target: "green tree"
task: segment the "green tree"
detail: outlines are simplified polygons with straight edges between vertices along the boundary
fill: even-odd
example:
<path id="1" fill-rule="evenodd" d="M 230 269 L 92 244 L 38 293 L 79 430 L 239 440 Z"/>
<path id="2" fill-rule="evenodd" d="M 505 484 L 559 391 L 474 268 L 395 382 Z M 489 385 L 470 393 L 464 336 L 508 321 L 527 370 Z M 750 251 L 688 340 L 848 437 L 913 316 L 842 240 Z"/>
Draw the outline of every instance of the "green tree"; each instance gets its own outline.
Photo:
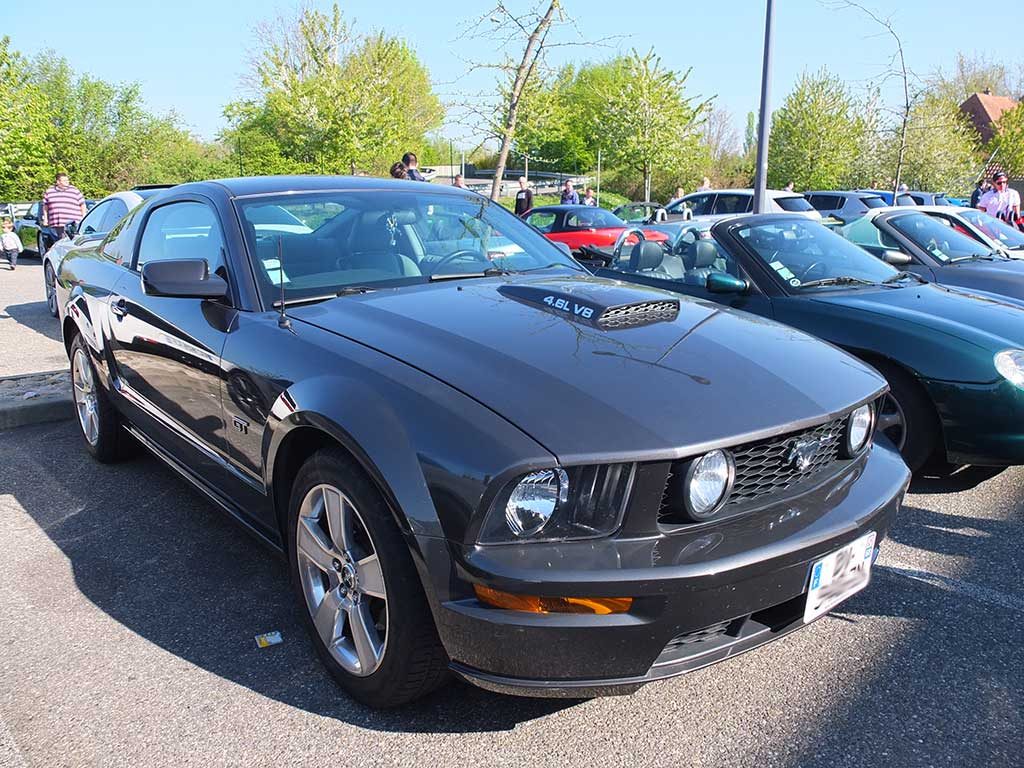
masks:
<path id="1" fill-rule="evenodd" d="M 773 114 L 769 147 L 768 184 L 778 189 L 792 181 L 798 189 L 838 189 L 851 174 L 864 129 L 855 101 L 839 78 L 823 69 L 813 74 L 804 73 L 786 98 L 781 108 Z"/>
<path id="2" fill-rule="evenodd" d="M 0 200 L 20 200 L 38 196 L 36 190 L 41 190 L 51 172 L 46 141 L 47 123 L 43 96 L 30 80 L 28 64 L 23 57 L 11 48 L 9 37 L 0 38 L 0 91 L 6 96 L 0 100 L 0 171 Z"/>
<path id="3" fill-rule="evenodd" d="M 996 158 L 1006 171 L 1016 177 L 1024 174 L 1024 102 L 1015 108 L 1004 113 L 998 122 L 994 144 L 996 151 Z"/>
<path id="4" fill-rule="evenodd" d="M 908 128 L 908 141 L 904 160 L 903 179 L 911 188 L 953 193 L 969 192 L 978 163 L 977 150 L 978 136 L 954 100 L 927 93 L 912 106 Z"/>
<path id="5" fill-rule="evenodd" d="M 619 63 L 614 82 L 608 84 L 603 94 L 605 103 L 604 132 L 610 159 L 642 176 L 645 200 L 651 199 L 652 182 L 656 169 L 675 170 L 707 163 L 707 153 L 701 142 L 701 128 L 710 103 L 684 95 L 689 70 L 681 73 L 664 69 L 659 58 L 652 52 L 642 55 L 635 51 Z"/>

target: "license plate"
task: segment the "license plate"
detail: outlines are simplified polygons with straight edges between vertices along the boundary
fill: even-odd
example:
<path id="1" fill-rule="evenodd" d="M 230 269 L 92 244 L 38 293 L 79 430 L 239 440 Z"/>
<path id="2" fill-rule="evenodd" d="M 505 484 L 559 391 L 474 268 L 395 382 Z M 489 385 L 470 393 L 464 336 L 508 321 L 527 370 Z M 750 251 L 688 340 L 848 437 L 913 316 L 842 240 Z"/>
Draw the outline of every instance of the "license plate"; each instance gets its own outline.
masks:
<path id="1" fill-rule="evenodd" d="M 865 587 L 869 582 L 876 536 L 875 532 L 871 532 L 814 563 L 812 567 L 804 618 L 805 623 L 814 620 Z"/>

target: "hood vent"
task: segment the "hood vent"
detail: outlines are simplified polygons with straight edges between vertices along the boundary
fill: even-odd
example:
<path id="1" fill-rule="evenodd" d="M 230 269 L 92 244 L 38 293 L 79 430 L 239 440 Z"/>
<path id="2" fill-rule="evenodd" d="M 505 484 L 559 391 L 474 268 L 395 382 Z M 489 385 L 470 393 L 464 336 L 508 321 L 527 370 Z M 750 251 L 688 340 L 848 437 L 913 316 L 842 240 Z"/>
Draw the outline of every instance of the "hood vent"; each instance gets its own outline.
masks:
<path id="1" fill-rule="evenodd" d="M 679 311 L 679 302 L 674 300 L 659 300 L 609 308 L 602 313 L 598 321 L 598 326 L 606 330 L 614 330 L 628 328 L 658 322 L 671 322 L 677 318 Z"/>
<path id="2" fill-rule="evenodd" d="M 576 323 L 610 331 L 649 325 L 654 323 L 674 321 L 679 316 L 680 304 L 677 299 L 649 299 L 650 293 L 601 284 L 585 283 L 580 285 L 504 285 L 497 289 L 503 296 Z M 645 297 L 642 301 L 630 300 Z"/>

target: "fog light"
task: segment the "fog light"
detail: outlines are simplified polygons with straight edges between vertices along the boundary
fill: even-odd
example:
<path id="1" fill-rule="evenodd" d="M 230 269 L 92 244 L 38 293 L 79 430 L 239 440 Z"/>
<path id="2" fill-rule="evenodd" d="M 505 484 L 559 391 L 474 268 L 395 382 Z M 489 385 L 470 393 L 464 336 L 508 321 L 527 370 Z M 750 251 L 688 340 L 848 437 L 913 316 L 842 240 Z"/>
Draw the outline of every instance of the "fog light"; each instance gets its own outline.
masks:
<path id="1" fill-rule="evenodd" d="M 477 597 L 484 604 L 503 609 L 545 614 L 550 613 L 591 614 L 604 615 L 629 612 L 634 598 L 587 598 L 565 597 L 547 597 L 520 595 L 500 591 L 474 583 L 474 590 Z"/>

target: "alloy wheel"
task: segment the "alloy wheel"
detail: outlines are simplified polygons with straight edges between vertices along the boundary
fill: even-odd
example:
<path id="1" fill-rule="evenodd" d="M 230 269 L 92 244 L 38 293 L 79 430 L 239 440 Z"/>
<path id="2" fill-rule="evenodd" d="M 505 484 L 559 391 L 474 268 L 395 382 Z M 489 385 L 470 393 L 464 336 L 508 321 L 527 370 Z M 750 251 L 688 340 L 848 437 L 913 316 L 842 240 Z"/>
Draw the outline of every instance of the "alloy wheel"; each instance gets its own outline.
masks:
<path id="1" fill-rule="evenodd" d="M 343 492 L 330 484 L 319 484 L 309 490 L 303 499 L 299 511 L 296 534 L 297 565 L 305 601 L 319 636 L 331 655 L 345 671 L 360 677 L 368 676 L 378 669 L 384 659 L 388 629 L 387 593 L 377 551 L 357 508 Z"/>
<path id="2" fill-rule="evenodd" d="M 906 443 L 906 417 L 903 409 L 890 392 L 884 398 L 877 419 L 877 429 L 883 433 L 896 447 L 901 453 Z"/>
<path id="3" fill-rule="evenodd" d="M 72 368 L 73 396 L 82 432 L 88 442 L 94 446 L 98 443 L 99 436 L 99 421 L 98 404 L 94 378 L 91 365 L 83 349 L 76 349 L 73 357 Z"/>

